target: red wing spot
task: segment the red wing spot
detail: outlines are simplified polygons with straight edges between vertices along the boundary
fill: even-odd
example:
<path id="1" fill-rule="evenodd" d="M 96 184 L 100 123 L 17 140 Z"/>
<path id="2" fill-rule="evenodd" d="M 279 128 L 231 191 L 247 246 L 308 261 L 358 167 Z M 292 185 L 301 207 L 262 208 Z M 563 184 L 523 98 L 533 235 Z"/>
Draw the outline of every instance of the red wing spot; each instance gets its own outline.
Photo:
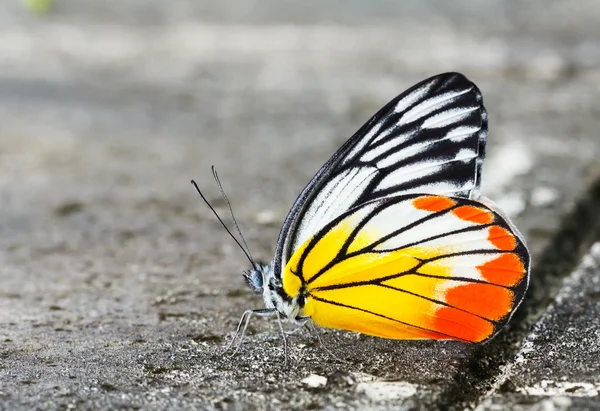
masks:
<path id="1" fill-rule="evenodd" d="M 423 196 L 413 200 L 413 205 L 416 209 L 432 212 L 437 212 L 445 210 L 455 205 L 455 202 L 451 199 L 447 197 L 441 196 Z"/>
<path id="2" fill-rule="evenodd" d="M 480 283 L 472 283 L 449 289 L 446 293 L 446 303 L 452 306 L 491 320 L 499 320 L 505 316 L 511 311 L 513 303 L 513 295 L 511 291 L 505 288 L 495 285 Z"/>
<path id="3" fill-rule="evenodd" d="M 458 207 L 451 212 L 457 216 L 457 217 L 463 220 L 468 221 L 479 224 L 490 224 L 494 219 L 494 215 L 488 210 L 473 206 L 468 205 Z"/>
<path id="4" fill-rule="evenodd" d="M 488 240 L 496 247 L 501 250 L 505 250 L 509 251 L 513 250 L 516 246 L 516 240 L 514 236 L 507 230 L 502 227 L 498 226 L 491 226 L 488 231 Z"/>
<path id="5" fill-rule="evenodd" d="M 453 336 L 458 339 L 470 342 L 480 342 L 491 336 L 494 331 L 494 327 L 490 322 L 465 312 L 449 307 L 444 307 L 436 311 L 436 317 L 434 323 L 434 329 L 439 332 Z"/>
<path id="6" fill-rule="evenodd" d="M 496 284 L 507 286 L 512 286 L 518 283 L 523 277 L 526 271 L 523 263 L 516 254 L 510 253 L 503 254 L 495 259 L 486 263 L 476 267 L 487 281 Z"/>

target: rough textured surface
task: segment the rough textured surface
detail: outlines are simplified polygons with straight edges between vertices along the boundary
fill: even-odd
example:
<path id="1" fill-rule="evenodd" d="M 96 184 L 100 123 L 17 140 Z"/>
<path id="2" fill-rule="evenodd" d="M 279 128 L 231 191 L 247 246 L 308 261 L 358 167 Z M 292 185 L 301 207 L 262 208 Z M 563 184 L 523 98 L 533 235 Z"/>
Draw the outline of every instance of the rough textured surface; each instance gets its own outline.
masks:
<path id="1" fill-rule="evenodd" d="M 0 358 L 0 409 L 139 408 L 149 409 L 350 408 L 396 409 L 477 406 L 520 404 L 524 408 L 543 407 L 543 401 L 580 409 L 594 407 L 593 399 L 570 392 L 536 394 L 525 389 L 545 380 L 545 354 L 573 338 L 566 323 L 578 306 L 556 302 L 542 320 L 544 337 L 538 334 L 522 378 L 509 377 L 515 389 L 493 388 L 508 369 L 519 370 L 517 361 L 532 339 L 527 330 L 544 312 L 592 240 L 598 221 L 600 158 L 599 6 L 594 2 L 560 2 L 537 10 L 542 2 L 459 2 L 452 8 L 444 2 L 407 2 L 402 10 L 388 2 L 353 2 L 347 8 L 332 0 L 304 8 L 238 0 L 219 6 L 214 2 L 148 2 L 125 0 L 110 8 L 91 1 L 57 1 L 56 12 L 40 19 L 25 15 L 14 1 L 0 12 Z M 195 178 L 224 212 L 208 166 L 215 163 L 255 255 L 269 261 L 280 224 L 299 190 L 334 150 L 383 104 L 417 80 L 447 70 L 463 71 L 481 87 L 490 115 L 490 141 L 483 179 L 484 192 L 503 206 L 525 233 L 534 256 L 532 289 L 516 317 L 496 339 L 480 348 L 456 343 L 386 341 L 345 332 L 324 331 L 325 344 L 346 363 L 334 359 L 307 333 L 291 338 L 291 365 L 284 370 L 277 324 L 256 318 L 240 351 L 233 357 L 221 355 L 243 310 L 263 304 L 246 289 L 240 274 L 246 262 L 194 193 L 188 179 Z M 563 383 L 598 382 L 583 377 L 590 348 L 600 345 L 597 333 L 589 332 L 589 346 L 569 345 L 574 368 Z M 572 286 L 582 290 L 581 304 L 598 304 L 586 274 Z"/>
<path id="2" fill-rule="evenodd" d="M 599 324 L 600 312 L 600 243 L 595 243 L 583 260 L 581 266 L 565 280 L 563 287 L 543 316 L 535 325 L 518 351 L 513 361 L 505 367 L 500 377 L 489 394 L 478 410 L 503 410 L 508 406 L 512 409 L 527 409 L 535 405 L 541 409 L 546 409 L 551 405 L 556 409 L 600 409 L 600 328 Z"/>

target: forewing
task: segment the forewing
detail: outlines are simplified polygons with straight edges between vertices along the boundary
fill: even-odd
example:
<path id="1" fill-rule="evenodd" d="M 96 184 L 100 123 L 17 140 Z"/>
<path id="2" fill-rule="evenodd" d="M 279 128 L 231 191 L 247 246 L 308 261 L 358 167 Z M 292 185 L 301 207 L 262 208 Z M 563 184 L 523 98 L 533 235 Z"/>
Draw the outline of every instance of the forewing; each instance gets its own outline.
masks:
<path id="1" fill-rule="evenodd" d="M 529 254 L 518 233 L 501 215 L 482 203 L 465 198 L 430 195 L 406 195 L 374 200 L 336 218 L 300 247 L 290 259 L 283 274 L 284 290 L 293 297 L 302 289 L 307 290 L 304 312 L 318 324 L 327 327 L 347 329 L 387 338 L 404 339 L 455 339 L 470 342 L 481 342 L 493 336 L 508 320 L 521 301 L 528 284 Z"/>
<path id="2" fill-rule="evenodd" d="M 378 198 L 385 198 L 408 193 L 426 193 L 472 198 L 478 193 L 487 132 L 487 114 L 483 105 L 481 94 L 475 85 L 459 73 L 446 73 L 428 79 L 414 86 L 391 101 L 376 114 L 330 158 L 301 193 L 284 222 L 277 244 L 275 258 L 275 273 L 279 273 L 295 250 L 331 220 L 352 208 Z"/>

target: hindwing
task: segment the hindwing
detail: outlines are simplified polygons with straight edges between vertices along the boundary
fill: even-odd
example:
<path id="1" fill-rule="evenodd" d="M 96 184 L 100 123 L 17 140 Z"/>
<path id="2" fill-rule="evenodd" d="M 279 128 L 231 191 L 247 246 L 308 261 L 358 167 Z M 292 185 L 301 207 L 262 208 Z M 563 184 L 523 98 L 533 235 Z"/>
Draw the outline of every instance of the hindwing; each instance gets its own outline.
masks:
<path id="1" fill-rule="evenodd" d="M 528 283 L 529 254 L 518 232 L 497 212 L 482 203 L 462 197 L 411 194 L 377 199 L 361 205 L 337 217 L 299 247 L 288 262 L 283 275 L 284 290 L 289 296 L 303 295 L 305 313 L 318 325 L 351 330 L 382 337 L 400 339 L 455 339 L 470 342 L 481 342 L 493 336 L 510 317 L 522 299 Z"/>

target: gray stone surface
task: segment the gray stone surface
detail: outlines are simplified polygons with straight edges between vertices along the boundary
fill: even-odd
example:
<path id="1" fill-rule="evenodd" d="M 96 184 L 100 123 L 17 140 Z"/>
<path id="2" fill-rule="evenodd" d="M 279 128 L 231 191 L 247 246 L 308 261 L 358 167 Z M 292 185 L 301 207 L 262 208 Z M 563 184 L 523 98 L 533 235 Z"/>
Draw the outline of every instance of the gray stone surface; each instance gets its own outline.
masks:
<path id="1" fill-rule="evenodd" d="M 525 402 L 521 407 L 544 407 L 543 401 L 575 408 L 593 407 L 594 400 L 574 392 L 521 393 L 544 379 L 544 356 L 571 337 L 564 322 L 577 307 L 555 303 L 566 315 L 552 318 L 554 307 L 543 316 L 545 338 L 538 335 L 523 378 L 508 377 L 515 389 L 493 390 L 509 370 L 520 370 L 516 361 L 532 339 L 527 329 L 543 314 L 597 231 L 600 196 L 600 137 L 599 6 L 594 2 L 457 2 L 453 8 L 445 2 L 406 2 L 402 9 L 390 2 L 315 2 L 304 8 L 290 2 L 153 2 L 122 0 L 119 6 L 83 0 L 58 1 L 55 12 L 42 18 L 25 15 L 15 2 L 4 0 L 0 18 L 0 399 L 0 409 L 126 408 L 161 409 L 290 409 L 397 409 L 490 406 Z M 333 359 L 310 335 L 300 334 L 291 339 L 291 366 L 284 370 L 280 337 L 273 322 L 255 319 L 241 350 L 232 358 L 221 354 L 243 310 L 262 305 L 245 287 L 240 274 L 246 262 L 188 185 L 193 177 L 224 212 L 208 168 L 216 164 L 254 254 L 269 261 L 279 226 L 296 194 L 331 153 L 383 104 L 417 80 L 447 70 L 463 71 L 481 87 L 490 115 L 489 157 L 484 168 L 484 192 L 505 207 L 525 234 L 534 256 L 532 287 L 520 311 L 504 332 L 490 343 L 477 347 L 454 343 L 386 341 L 345 332 L 324 331 L 326 345 L 347 364 Z M 560 384 L 588 382 L 582 375 L 590 364 L 574 361 L 575 370 Z M 573 358 L 586 359 L 586 347 L 572 346 Z M 577 300 L 592 305 L 595 294 L 585 294 Z"/>
<path id="2" fill-rule="evenodd" d="M 546 312 L 533 328 L 511 362 L 504 369 L 491 391 L 478 410 L 502 410 L 508 407 L 512 409 L 547 409 L 551 406 L 555 409 L 583 409 L 596 410 L 600 408 L 600 243 L 595 243 L 583 260 L 581 266 L 566 279 L 562 288 Z"/>

